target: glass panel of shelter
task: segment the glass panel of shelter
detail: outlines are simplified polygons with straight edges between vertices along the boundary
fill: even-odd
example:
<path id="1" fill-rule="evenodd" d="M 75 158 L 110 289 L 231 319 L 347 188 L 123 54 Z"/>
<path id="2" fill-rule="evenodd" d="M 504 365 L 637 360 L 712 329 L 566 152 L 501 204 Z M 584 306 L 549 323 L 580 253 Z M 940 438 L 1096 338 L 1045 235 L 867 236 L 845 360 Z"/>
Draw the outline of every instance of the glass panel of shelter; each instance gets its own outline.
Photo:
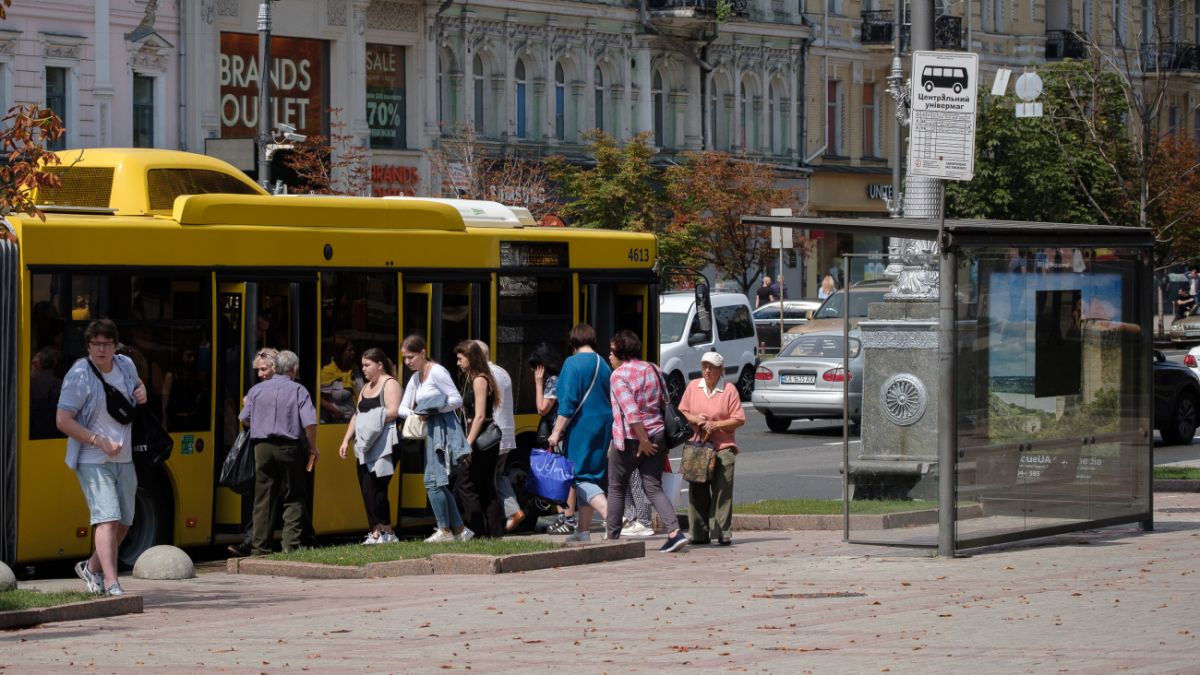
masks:
<path id="1" fill-rule="evenodd" d="M 1137 262 L 1135 252 L 1108 248 L 988 249 L 962 263 L 959 272 L 959 452 L 958 491 L 960 504 L 970 503 L 969 517 L 959 514 L 957 546 L 985 544 L 1019 531 L 1050 530 L 1086 521 L 1137 515 L 1149 507 L 1142 468 L 1149 466 L 1150 445 L 1145 431 L 1151 423 L 1147 398 L 1130 395 L 1144 387 L 1149 363 L 1143 363 L 1139 322 Z M 964 317 L 975 326 L 971 341 L 962 340 Z"/>
<path id="2" fill-rule="evenodd" d="M 937 256 L 911 255 L 906 257 L 873 252 L 843 255 L 837 272 L 847 283 L 837 292 L 846 294 L 840 306 L 848 308 L 848 317 L 839 312 L 837 323 L 820 330 L 846 340 L 843 320 L 848 319 L 851 338 L 857 338 L 862 346 L 859 365 L 854 363 L 854 350 L 839 350 L 849 355 L 842 365 L 851 376 L 843 381 L 843 394 L 860 416 L 857 426 L 843 416 L 843 466 L 850 468 L 845 474 L 844 533 L 851 542 L 926 547 L 936 546 L 938 530 L 938 487 L 937 452 L 939 443 L 937 298 L 897 300 L 884 297 L 891 289 L 878 280 L 886 274 L 891 279 L 907 266 L 906 274 L 931 272 L 936 283 Z"/>

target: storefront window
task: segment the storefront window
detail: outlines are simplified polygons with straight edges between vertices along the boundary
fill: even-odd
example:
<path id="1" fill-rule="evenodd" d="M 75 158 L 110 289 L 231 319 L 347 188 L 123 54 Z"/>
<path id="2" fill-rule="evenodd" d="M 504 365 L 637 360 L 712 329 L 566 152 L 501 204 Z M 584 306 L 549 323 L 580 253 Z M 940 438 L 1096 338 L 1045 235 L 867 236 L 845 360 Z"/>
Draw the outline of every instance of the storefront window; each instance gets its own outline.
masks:
<path id="1" fill-rule="evenodd" d="M 383 149 L 406 149 L 406 100 L 405 77 L 405 47 L 391 45 L 367 44 L 366 49 L 366 105 L 371 147 Z"/>

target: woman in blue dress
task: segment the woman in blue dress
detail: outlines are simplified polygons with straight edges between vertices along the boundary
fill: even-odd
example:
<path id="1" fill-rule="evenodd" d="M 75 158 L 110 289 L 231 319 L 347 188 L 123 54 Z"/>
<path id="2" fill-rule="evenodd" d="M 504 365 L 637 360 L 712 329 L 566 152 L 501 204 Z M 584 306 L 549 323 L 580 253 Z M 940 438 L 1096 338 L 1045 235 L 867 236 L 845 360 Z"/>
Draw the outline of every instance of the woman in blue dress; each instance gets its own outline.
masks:
<path id="1" fill-rule="evenodd" d="M 574 353 L 564 361 L 557 383 L 558 416 L 549 440 L 550 447 L 556 447 L 561 440 L 566 455 L 574 465 L 574 488 L 576 495 L 578 518 L 575 533 L 568 536 L 568 541 L 589 541 L 589 531 L 594 509 L 605 519 L 608 499 L 600 486 L 604 479 L 611 436 L 612 414 L 609 395 L 610 365 L 596 353 L 596 332 L 589 324 L 581 323 L 571 329 L 567 342 Z"/>

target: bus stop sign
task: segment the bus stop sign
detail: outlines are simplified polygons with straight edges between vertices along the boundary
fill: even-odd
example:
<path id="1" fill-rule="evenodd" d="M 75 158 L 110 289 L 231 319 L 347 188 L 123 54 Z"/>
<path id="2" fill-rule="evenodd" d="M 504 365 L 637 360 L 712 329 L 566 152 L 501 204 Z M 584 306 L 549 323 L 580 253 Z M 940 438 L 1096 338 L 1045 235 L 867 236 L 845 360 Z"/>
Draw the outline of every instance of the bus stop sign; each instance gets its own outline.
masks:
<path id="1" fill-rule="evenodd" d="M 917 51 L 913 53 L 911 113 L 907 168 L 909 175 L 964 181 L 972 179 L 974 170 L 974 143 L 978 80 L 978 56 L 972 53 Z"/>

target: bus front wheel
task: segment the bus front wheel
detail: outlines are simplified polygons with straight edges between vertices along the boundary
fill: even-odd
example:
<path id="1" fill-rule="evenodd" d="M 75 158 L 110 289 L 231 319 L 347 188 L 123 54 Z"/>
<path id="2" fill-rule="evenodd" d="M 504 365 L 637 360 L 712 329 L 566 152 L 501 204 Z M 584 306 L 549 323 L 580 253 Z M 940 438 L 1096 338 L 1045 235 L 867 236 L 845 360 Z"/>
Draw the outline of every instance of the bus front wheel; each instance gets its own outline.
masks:
<path id="1" fill-rule="evenodd" d="M 137 559 L 147 550 L 156 545 L 170 543 L 172 527 L 172 514 L 166 474 L 160 470 L 146 471 L 138 469 L 138 485 L 135 497 L 135 510 L 134 521 L 120 547 L 118 553 L 119 564 L 125 568 L 132 568 Z"/>

